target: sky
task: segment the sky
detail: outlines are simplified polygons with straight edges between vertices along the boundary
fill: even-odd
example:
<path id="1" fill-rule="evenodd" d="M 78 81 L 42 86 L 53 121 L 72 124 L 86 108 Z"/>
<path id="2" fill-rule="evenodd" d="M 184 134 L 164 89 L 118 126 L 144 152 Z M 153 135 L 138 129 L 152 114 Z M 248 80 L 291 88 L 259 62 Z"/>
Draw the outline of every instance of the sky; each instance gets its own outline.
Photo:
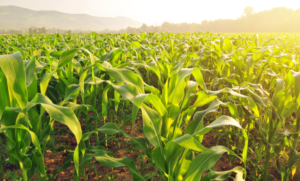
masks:
<path id="1" fill-rule="evenodd" d="M 148 25 L 157 25 L 165 21 L 176 23 L 184 22 L 193 23 L 193 22 L 200 23 L 204 20 L 227 19 L 235 19 L 241 16 L 245 7 L 250 6 L 254 7 L 255 12 L 271 9 L 275 7 L 286 7 L 294 9 L 300 8 L 300 0 L 221 0 L 0 0 L 0 6 L 9 5 L 13 5 L 35 10 L 52 10 L 74 14 L 88 14 L 93 16 L 106 17 L 124 16 L 147 24 Z"/>

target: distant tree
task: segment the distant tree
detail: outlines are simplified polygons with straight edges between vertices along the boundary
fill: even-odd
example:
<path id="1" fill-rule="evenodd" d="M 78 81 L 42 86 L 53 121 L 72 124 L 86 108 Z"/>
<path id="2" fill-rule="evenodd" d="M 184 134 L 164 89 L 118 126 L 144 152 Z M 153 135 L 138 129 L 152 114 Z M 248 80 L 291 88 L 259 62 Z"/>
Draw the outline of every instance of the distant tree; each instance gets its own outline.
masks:
<path id="1" fill-rule="evenodd" d="M 255 13 L 254 8 L 250 6 L 246 6 L 248 7 L 244 8 L 244 14 L 247 18 L 248 17 L 253 14 Z"/>
<path id="2" fill-rule="evenodd" d="M 33 34 L 33 28 L 31 26 L 29 29 L 29 34 Z"/>
<path id="3" fill-rule="evenodd" d="M 126 30 L 128 33 L 137 33 L 137 31 L 138 33 L 137 28 L 132 27 L 128 26 Z"/>
<path id="4" fill-rule="evenodd" d="M 70 34 L 72 33 L 72 30 L 65 30 L 65 33 Z"/>
<path id="5" fill-rule="evenodd" d="M 32 34 L 38 34 L 38 31 L 36 27 L 33 27 L 32 30 Z"/>
<path id="6" fill-rule="evenodd" d="M 142 31 L 146 32 L 148 27 L 144 22 L 143 25 L 140 27 L 141 31 Z"/>
<path id="7" fill-rule="evenodd" d="M 40 28 L 39 29 L 39 33 L 42 34 L 46 34 L 47 33 L 47 29 L 44 27 Z"/>
<path id="8" fill-rule="evenodd" d="M 172 29 L 172 27 L 171 29 L 172 24 L 168 22 L 164 22 L 161 26 L 163 31 L 168 31 Z"/>

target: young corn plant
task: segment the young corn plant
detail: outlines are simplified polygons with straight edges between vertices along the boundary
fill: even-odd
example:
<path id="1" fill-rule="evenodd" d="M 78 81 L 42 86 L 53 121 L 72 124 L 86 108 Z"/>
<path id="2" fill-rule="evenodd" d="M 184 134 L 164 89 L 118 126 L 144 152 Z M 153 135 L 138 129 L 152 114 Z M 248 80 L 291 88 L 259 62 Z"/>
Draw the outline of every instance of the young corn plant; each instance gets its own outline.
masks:
<path id="1" fill-rule="evenodd" d="M 10 162 L 20 168 L 20 172 L 6 172 L 0 167 L 0 175 L 13 180 L 20 176 L 24 178 L 35 178 L 35 173 L 42 179 L 54 180 L 57 174 L 71 165 L 71 159 L 75 164 L 75 180 L 81 177 L 86 180 L 91 170 L 95 170 L 95 163 L 92 158 L 104 165 L 111 167 L 128 166 L 134 180 L 146 180 L 156 175 L 165 180 L 226 179 L 233 172 L 237 172 L 236 177 L 242 179 L 247 168 L 247 180 L 267 180 L 275 176 L 273 171 L 275 167 L 283 180 L 297 179 L 298 155 L 299 79 L 299 34 L 251 34 L 247 33 L 217 34 L 209 32 L 177 33 L 159 32 L 135 33 L 100 34 L 96 33 L 83 34 L 15 35 L 0 35 L 0 55 L 4 55 L 0 63 L 0 129 L 6 137 L 3 142 L 8 152 Z M 158 169 L 158 174 L 140 175 L 132 160 L 125 158 L 115 158 L 104 148 L 116 139 L 115 133 L 129 139 L 134 150 L 144 150 L 151 163 Z M 49 175 L 42 160 L 47 148 L 53 151 L 61 149 L 54 146 L 57 132 L 68 133 L 75 137 L 78 145 L 75 150 L 64 147 L 69 152 L 62 166 L 57 168 Z M 224 153 L 228 153 L 243 161 L 243 167 L 236 167 L 224 172 L 216 172 L 213 167 L 214 163 Z M 143 120 L 143 130 L 146 138 L 135 138 L 124 133 L 121 128 L 128 123 L 130 115 L 133 127 L 136 118 L 140 113 Z M 221 134 L 217 139 L 222 141 L 226 137 L 226 143 L 232 150 L 222 146 L 204 147 L 204 134 L 216 127 Z M 55 130 L 54 120 L 69 125 L 70 132 L 65 129 Z M 74 126 L 82 132 L 82 139 L 75 130 Z M 202 158 L 211 158 L 209 163 Z M 84 171 L 89 164 L 89 172 Z M 202 176 L 205 169 L 207 174 Z"/>
<path id="2" fill-rule="evenodd" d="M 123 85 L 117 85 L 111 84 L 113 88 L 117 90 L 121 96 L 129 100 L 133 103 L 133 116 L 132 121 L 134 122 L 139 109 L 142 110 L 143 125 L 144 133 L 147 139 L 155 148 L 153 151 L 148 149 L 149 156 L 154 162 L 160 173 L 160 177 L 166 180 L 192 180 L 201 178 L 203 171 L 210 169 L 217 161 L 223 153 L 230 152 L 230 154 L 238 157 L 234 152 L 227 148 L 222 146 L 218 146 L 210 148 L 205 148 L 201 143 L 204 134 L 208 132 L 213 128 L 223 126 L 234 126 L 241 129 L 245 140 L 245 144 L 242 157 L 243 162 L 246 163 L 247 147 L 248 142 L 246 133 L 235 119 L 228 116 L 222 116 L 218 118 L 211 124 L 206 127 L 203 126 L 203 118 L 208 113 L 217 110 L 218 105 L 223 105 L 230 108 L 233 114 L 237 114 L 232 104 L 226 104 L 216 100 L 205 114 L 199 112 L 200 116 L 195 121 L 195 115 L 192 122 L 188 124 L 190 119 L 197 108 L 210 102 L 217 98 L 212 91 L 210 95 L 203 91 L 195 93 L 199 85 L 205 89 L 205 86 L 199 69 L 181 69 L 171 77 L 169 81 L 165 84 L 163 92 L 159 97 L 152 94 L 144 94 L 143 89 L 137 83 L 140 76 L 132 74 L 131 78 L 136 77 L 135 82 L 129 80 Z M 210 180 L 217 177 L 224 177 L 229 176 L 231 172 L 238 172 L 237 177 L 242 178 L 243 168 L 237 167 L 230 171 L 222 173 L 213 172 L 204 178 Z M 188 80 L 192 73 L 199 83 Z M 190 101 L 197 99 L 194 105 L 190 107 Z M 183 127 L 188 123 L 184 135 L 183 132 Z M 195 156 L 199 151 L 202 154 Z M 115 75 L 111 74 L 112 78 Z"/>
<path id="3" fill-rule="evenodd" d="M 22 175 L 23 180 L 29 180 L 36 172 L 42 180 L 46 180 L 47 176 L 44 161 L 45 143 L 49 135 L 49 127 L 45 126 L 43 133 L 41 129 L 44 122 L 44 111 L 39 113 L 36 109 L 44 110 L 48 113 L 52 121 L 57 121 L 68 126 L 75 136 L 78 144 L 80 142 L 82 135 L 81 128 L 76 116 L 69 108 L 63 107 L 53 104 L 49 98 L 42 94 L 37 93 L 37 83 L 35 69 L 35 61 L 34 56 L 25 66 L 20 53 L 14 53 L 16 54 L 1 56 L 0 59 L 0 65 L 1 89 L 3 89 L 4 96 L 1 96 L 0 123 L 1 126 L 0 131 L 4 133 L 7 139 L 6 143 L 8 150 L 10 162 L 18 166 Z M 75 167 L 77 172 L 79 167 L 78 148 L 74 152 Z"/>

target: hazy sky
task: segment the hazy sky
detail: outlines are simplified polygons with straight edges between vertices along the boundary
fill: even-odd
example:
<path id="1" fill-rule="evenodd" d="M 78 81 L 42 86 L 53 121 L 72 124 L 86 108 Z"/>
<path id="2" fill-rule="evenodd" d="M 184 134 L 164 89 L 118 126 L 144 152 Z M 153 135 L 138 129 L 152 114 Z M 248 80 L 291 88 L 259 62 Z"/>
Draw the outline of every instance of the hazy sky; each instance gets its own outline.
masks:
<path id="1" fill-rule="evenodd" d="M 188 22 L 190 23 L 195 22 L 200 23 L 204 20 L 225 19 L 229 18 L 234 19 L 241 16 L 245 7 L 250 6 L 254 7 L 256 12 L 275 7 L 286 7 L 296 9 L 300 8 L 300 0 L 232 0 L 0 0 L 0 5 L 13 5 L 35 10 L 54 10 L 62 12 L 77 14 L 79 13 L 89 14 L 95 16 L 113 17 L 118 16 L 124 16 L 149 24 L 166 21 L 173 22 Z"/>

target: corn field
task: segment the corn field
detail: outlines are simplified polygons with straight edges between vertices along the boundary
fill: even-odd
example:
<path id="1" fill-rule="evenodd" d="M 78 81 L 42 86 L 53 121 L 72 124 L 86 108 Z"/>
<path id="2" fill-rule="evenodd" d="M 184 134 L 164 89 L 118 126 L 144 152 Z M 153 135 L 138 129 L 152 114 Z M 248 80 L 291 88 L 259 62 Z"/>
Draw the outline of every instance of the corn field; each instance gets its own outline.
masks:
<path id="1" fill-rule="evenodd" d="M 300 34 L 218 34 L 207 32 L 186 33 L 180 34 L 163 32 L 145 33 L 136 34 L 96 34 L 8 35 L 0 35 L 0 180 L 59 180 L 59 173 L 72 167 L 72 176 L 68 180 L 92 180 L 91 175 L 97 180 L 114 180 L 114 178 L 98 174 L 96 167 L 100 165 L 114 169 L 123 167 L 130 172 L 130 180 L 139 181 L 154 180 L 169 181 L 252 180 L 278 180 L 287 181 L 300 179 L 299 170 L 300 147 L 298 143 L 300 128 Z M 108 149 L 115 144 L 122 144 L 120 140 L 126 141 L 128 151 L 139 154 L 139 159 L 146 160 L 142 163 L 125 156 L 120 156 Z M 65 155 L 63 164 L 50 171 L 46 164 L 47 152 L 63 151 Z M 74 146 L 57 146 L 57 135 L 68 135 Z M 133 131 L 124 132 L 126 125 L 131 131 L 137 126 L 140 119 L 141 135 L 136 137 Z M 216 167 L 217 163 L 229 169 L 224 170 Z M 146 174 L 142 168 L 154 168 Z M 209 137 L 212 144 L 204 144 Z"/>

